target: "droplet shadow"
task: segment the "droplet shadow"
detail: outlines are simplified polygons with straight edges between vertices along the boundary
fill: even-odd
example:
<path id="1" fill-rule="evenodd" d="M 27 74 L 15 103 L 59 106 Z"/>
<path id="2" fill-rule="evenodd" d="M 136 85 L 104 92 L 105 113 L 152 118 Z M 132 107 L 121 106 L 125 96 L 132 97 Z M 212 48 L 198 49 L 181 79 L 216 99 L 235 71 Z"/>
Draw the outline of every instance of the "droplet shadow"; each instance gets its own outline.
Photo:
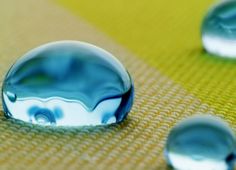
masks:
<path id="1" fill-rule="evenodd" d="M 207 52 L 204 48 L 198 47 L 197 48 L 191 49 L 189 53 L 190 56 L 196 56 L 203 60 L 210 62 L 221 63 L 236 64 L 236 55 L 235 58 L 232 58 L 220 56 L 214 55 L 210 53 Z"/>
<path id="2" fill-rule="evenodd" d="M 158 166 L 155 170 L 175 170 L 167 164 L 165 163 L 167 162 L 163 162 L 163 165 Z"/>
<path id="3" fill-rule="evenodd" d="M 71 127 L 51 126 L 42 126 L 28 123 L 20 120 L 16 120 L 11 118 L 6 118 L 4 115 L 3 111 L 0 111 L 0 121 L 3 125 L 1 126 L 6 127 L 7 127 L 8 131 L 14 131 L 13 134 L 18 133 L 28 135 L 40 135 L 47 136 L 56 135 L 54 136 L 60 135 L 61 137 L 66 136 L 70 136 L 74 134 L 79 135 L 79 134 L 84 135 L 88 136 L 86 137 L 102 134 L 106 135 L 110 133 L 116 133 L 114 132 L 125 130 L 131 122 L 133 120 L 129 117 L 127 118 L 122 122 L 117 124 L 94 126 Z"/>

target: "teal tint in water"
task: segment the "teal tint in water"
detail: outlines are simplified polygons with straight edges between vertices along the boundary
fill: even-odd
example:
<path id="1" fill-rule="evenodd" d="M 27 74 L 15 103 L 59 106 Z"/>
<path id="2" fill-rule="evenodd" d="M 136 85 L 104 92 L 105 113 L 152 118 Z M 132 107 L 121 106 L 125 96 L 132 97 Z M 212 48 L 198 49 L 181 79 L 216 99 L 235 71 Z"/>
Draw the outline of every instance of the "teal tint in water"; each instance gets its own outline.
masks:
<path id="1" fill-rule="evenodd" d="M 14 64 L 6 75 L 3 85 L 2 96 L 4 111 L 7 117 L 18 119 L 27 122 L 43 125 L 70 126 L 99 125 L 104 125 L 120 122 L 125 119 L 133 104 L 134 93 L 134 89 L 131 78 L 126 70 L 123 66 L 114 56 L 100 48 L 89 44 L 75 41 L 59 41 L 41 46 L 27 53 Z"/>
<path id="2" fill-rule="evenodd" d="M 235 137 L 232 131 L 227 124 L 226 124 L 219 119 L 211 116 L 196 116 L 183 121 L 172 129 L 168 137 L 165 150 L 165 155 L 168 163 L 173 169 L 180 170 L 233 170 L 233 164 L 235 157 L 236 142 Z"/>
<path id="3" fill-rule="evenodd" d="M 236 1 L 234 0 L 227 0 L 229 1 L 224 1 L 216 5 L 212 8 L 211 8 L 203 21 L 202 28 L 202 39 L 204 47 L 209 53 L 220 56 L 232 58 L 236 58 Z"/>

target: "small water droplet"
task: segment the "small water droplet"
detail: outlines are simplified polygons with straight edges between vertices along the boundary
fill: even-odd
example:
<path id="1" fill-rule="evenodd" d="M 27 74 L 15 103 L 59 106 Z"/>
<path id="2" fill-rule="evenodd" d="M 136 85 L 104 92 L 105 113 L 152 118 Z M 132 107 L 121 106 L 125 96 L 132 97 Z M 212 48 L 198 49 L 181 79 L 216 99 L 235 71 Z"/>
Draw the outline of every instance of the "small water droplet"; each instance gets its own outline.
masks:
<path id="1" fill-rule="evenodd" d="M 234 135 L 232 131 L 228 125 L 218 118 L 211 116 L 195 116 L 181 122 L 176 126 L 172 129 L 168 137 L 166 145 L 165 152 L 166 159 L 169 165 L 175 169 L 180 170 L 233 170 L 232 158 L 232 153 L 235 153 L 236 145 L 236 140 Z"/>
<path id="2" fill-rule="evenodd" d="M 214 55 L 232 58 L 236 58 L 236 24 L 235 20 L 236 16 L 236 1 L 234 0 L 229 0 L 227 1 L 223 1 L 216 5 L 208 11 L 207 15 L 206 16 L 203 21 L 202 28 L 202 39 L 204 47 L 208 52 Z"/>
<path id="3" fill-rule="evenodd" d="M 90 44 L 74 41 L 61 41 L 44 45 L 32 50 L 19 59 L 11 68 L 6 76 L 3 86 L 2 93 L 5 113 L 9 113 L 10 117 L 27 122 L 43 125 L 68 126 L 101 125 L 115 123 L 123 121 L 132 107 L 134 96 L 134 87 L 130 75 L 119 61 L 111 54 L 102 49 Z"/>

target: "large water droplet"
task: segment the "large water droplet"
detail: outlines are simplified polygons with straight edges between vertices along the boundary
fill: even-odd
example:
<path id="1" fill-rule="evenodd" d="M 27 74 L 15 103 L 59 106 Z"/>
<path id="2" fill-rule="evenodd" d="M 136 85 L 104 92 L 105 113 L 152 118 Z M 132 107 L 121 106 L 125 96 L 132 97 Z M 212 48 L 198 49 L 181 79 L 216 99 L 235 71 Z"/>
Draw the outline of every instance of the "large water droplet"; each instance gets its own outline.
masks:
<path id="1" fill-rule="evenodd" d="M 233 170 L 233 163 L 235 156 L 236 146 L 236 142 L 235 137 L 232 131 L 227 124 L 223 122 L 219 119 L 212 116 L 195 116 L 183 121 L 173 128 L 170 133 L 168 137 L 166 145 L 165 154 L 168 164 L 172 167 L 177 170 Z"/>
<path id="2" fill-rule="evenodd" d="M 27 53 L 14 64 L 6 75 L 2 91 L 4 111 L 9 117 L 32 123 L 43 125 L 72 126 L 95 125 L 101 125 L 121 122 L 126 117 L 132 106 L 134 95 L 134 90 L 132 81 L 128 73 L 121 63 L 113 56 L 109 53 L 98 47 L 85 43 L 74 41 L 60 41 L 41 46 Z"/>
<path id="3" fill-rule="evenodd" d="M 225 57 L 236 58 L 236 5 L 236 1 L 234 0 L 230 0 L 228 1 L 224 1 L 216 5 L 212 8 L 211 8 L 203 21 L 202 28 L 202 38 L 203 44 L 206 50 L 207 51 L 212 54 Z"/>

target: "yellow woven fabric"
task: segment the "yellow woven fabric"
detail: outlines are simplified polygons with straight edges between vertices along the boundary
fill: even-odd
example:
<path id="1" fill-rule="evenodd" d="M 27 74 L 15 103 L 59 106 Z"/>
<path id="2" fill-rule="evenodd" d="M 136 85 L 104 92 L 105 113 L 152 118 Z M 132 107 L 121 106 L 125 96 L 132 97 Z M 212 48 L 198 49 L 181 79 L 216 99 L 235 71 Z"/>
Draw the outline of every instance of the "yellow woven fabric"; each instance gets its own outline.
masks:
<path id="1" fill-rule="evenodd" d="M 46 128 L 35 126 L 12 120 L 5 119 L 2 112 L 0 116 L 0 169 L 126 169 L 149 169 L 166 170 L 166 165 L 163 156 L 163 149 L 168 131 L 180 120 L 193 114 L 204 113 L 216 114 L 230 123 L 235 131 L 236 83 L 234 77 L 236 75 L 235 62 L 212 57 L 202 52 L 198 36 L 200 19 L 204 11 L 210 3 L 184 0 L 171 3 L 159 0 L 142 1 L 126 0 L 117 1 L 107 0 L 98 1 L 86 0 L 75 1 L 55 0 L 51 1 L 43 0 L 4 0 L 0 6 L 0 20 L 1 24 L 0 33 L 0 76 L 2 81 L 5 74 L 14 61 L 27 51 L 46 42 L 65 39 L 71 39 L 89 42 L 97 45 L 115 54 L 128 69 L 134 79 L 136 90 L 136 99 L 133 108 L 126 121 L 121 124 L 105 127 L 75 129 L 55 128 Z"/>

